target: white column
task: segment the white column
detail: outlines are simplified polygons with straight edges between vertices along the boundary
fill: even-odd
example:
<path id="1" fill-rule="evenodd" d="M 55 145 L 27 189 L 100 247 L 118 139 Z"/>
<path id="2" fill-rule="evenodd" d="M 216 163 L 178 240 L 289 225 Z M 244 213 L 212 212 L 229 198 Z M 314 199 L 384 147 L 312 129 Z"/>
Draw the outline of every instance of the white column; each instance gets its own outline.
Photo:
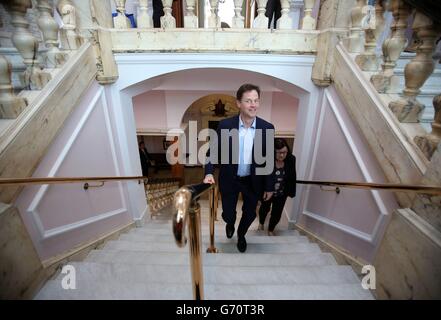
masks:
<path id="1" fill-rule="evenodd" d="M 116 6 L 117 16 L 113 18 L 114 23 L 114 27 L 117 29 L 126 29 L 131 28 L 130 20 L 127 18 L 125 14 L 126 12 L 125 8 L 126 0 L 114 0 Z"/>
<path id="2" fill-rule="evenodd" d="M 29 24 L 25 17 L 27 9 L 31 8 L 31 0 L 13 0 L 8 3 L 7 6 L 11 15 L 12 19 L 11 23 L 15 28 L 12 38 L 13 43 L 23 58 L 23 61 L 27 68 L 21 78 L 24 86 L 29 88 L 32 90 L 41 90 L 51 78 L 50 74 L 41 70 L 37 57 L 38 53 L 38 40 L 29 32 L 28 28 Z"/>
<path id="3" fill-rule="evenodd" d="M 162 0 L 163 6 L 164 14 L 165 15 L 160 18 L 161 26 L 163 28 L 176 28 L 176 21 L 174 17 L 172 15 L 172 6 L 173 0 Z"/>
<path id="4" fill-rule="evenodd" d="M 441 93 L 433 98 L 433 104 L 435 112 L 434 120 L 431 125 L 433 130 L 428 134 L 424 136 L 418 136 L 414 138 L 415 142 L 429 160 L 430 160 L 433 154 L 436 150 L 438 146 L 441 141 Z"/>
<path id="5" fill-rule="evenodd" d="M 27 102 L 25 98 L 18 97 L 14 95 L 13 87 L 11 83 L 11 65 L 7 59 L 2 55 L 0 53 L 0 119 L 15 119 L 23 110 L 27 106 Z"/>
<path id="6" fill-rule="evenodd" d="M 210 9 L 211 13 L 208 19 L 208 27 L 211 28 L 220 28 L 221 24 L 220 17 L 218 16 L 219 0 L 210 0 Z"/>
<path id="7" fill-rule="evenodd" d="M 312 12 L 315 2 L 315 0 L 304 0 L 304 16 L 302 20 L 302 30 L 315 30 L 316 28 L 316 21 L 312 16 Z"/>
<path id="8" fill-rule="evenodd" d="M 140 28 L 152 28 L 153 26 L 153 20 L 151 16 L 149 15 L 148 10 L 148 0 L 139 0 L 139 5 L 137 15 L 137 27 Z"/>
<path id="9" fill-rule="evenodd" d="M 40 17 L 38 19 L 38 25 L 43 35 L 46 47 L 48 50 L 45 57 L 45 62 L 47 67 L 53 68 L 61 66 L 66 61 L 67 57 L 66 53 L 60 51 L 58 47 L 59 46 L 58 37 L 59 32 L 59 27 L 53 16 L 53 9 L 47 0 L 38 0 L 38 5 L 37 7 L 40 13 Z"/>
<path id="10" fill-rule="evenodd" d="M 290 16 L 289 15 L 290 8 L 290 4 L 289 0 L 280 0 L 281 2 L 281 17 L 277 20 L 276 24 L 276 28 L 279 29 L 292 29 L 292 20 Z"/>
<path id="11" fill-rule="evenodd" d="M 187 11 L 184 17 L 184 28 L 198 28 L 198 17 L 195 15 L 194 10 L 196 4 L 196 0 L 186 0 L 187 10 Z"/>
<path id="12" fill-rule="evenodd" d="M 289 0 L 290 4 L 290 8 L 289 15 L 291 17 L 292 21 L 292 29 L 296 30 L 300 29 L 301 19 L 300 19 L 302 15 L 303 11 L 304 4 L 303 0 Z"/>
<path id="13" fill-rule="evenodd" d="M 232 20 L 232 28 L 244 28 L 244 18 L 241 14 L 243 2 L 243 0 L 234 0 L 234 4 L 235 8 L 234 7 L 235 15 Z"/>
<path id="14" fill-rule="evenodd" d="M 364 32 L 362 28 L 363 8 L 366 4 L 366 0 L 357 0 L 356 6 L 351 9 L 351 23 L 349 41 L 349 46 L 348 51 L 354 53 L 361 53 L 364 48 Z"/>
<path id="15" fill-rule="evenodd" d="M 76 9 L 72 2 L 69 0 L 58 0 L 57 10 L 63 22 L 63 25 L 60 30 L 61 47 L 66 50 L 75 50 L 79 48 L 81 44 L 81 39 L 77 32 Z"/>
<path id="16" fill-rule="evenodd" d="M 267 0 L 257 0 L 258 10 L 258 15 L 254 20 L 253 24 L 253 28 L 258 29 L 268 29 L 268 25 L 269 21 L 268 17 L 265 16 Z"/>

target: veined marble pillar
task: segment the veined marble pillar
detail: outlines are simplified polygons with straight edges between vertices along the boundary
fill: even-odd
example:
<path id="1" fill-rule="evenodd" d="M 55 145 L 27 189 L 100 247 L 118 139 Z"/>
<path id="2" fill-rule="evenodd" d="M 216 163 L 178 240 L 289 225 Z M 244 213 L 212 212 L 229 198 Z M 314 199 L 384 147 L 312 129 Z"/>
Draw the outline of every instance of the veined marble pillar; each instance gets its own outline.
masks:
<path id="1" fill-rule="evenodd" d="M 26 99 L 19 97 L 14 95 L 13 87 L 11 81 L 11 64 L 4 56 L 0 54 L 0 119 L 13 119 L 17 118 L 20 113 L 26 108 L 27 104 Z"/>
<path id="2" fill-rule="evenodd" d="M 424 136 L 418 136 L 414 138 L 415 142 L 429 160 L 430 160 L 433 154 L 441 141 L 441 93 L 433 98 L 433 104 L 435 112 L 434 120 L 431 125 L 433 130 L 428 134 Z"/>
<path id="3" fill-rule="evenodd" d="M 416 55 L 405 67 L 404 73 L 405 75 L 405 88 L 402 97 L 398 100 L 392 102 L 388 105 L 400 122 L 419 122 L 418 116 L 424 107 L 416 98 L 420 91 L 420 89 L 432 73 L 435 66 L 432 56 L 436 48 L 435 43 L 439 36 L 439 31 L 430 18 L 419 12 L 417 12 L 412 26 L 418 38 L 421 42 L 416 49 Z"/>
<path id="4" fill-rule="evenodd" d="M 302 20 L 302 30 L 315 30 L 316 28 L 316 21 L 312 16 L 312 12 L 315 2 L 315 0 L 304 0 L 304 16 Z"/>
<path id="5" fill-rule="evenodd" d="M 268 17 L 265 16 L 267 0 L 257 0 L 258 8 L 258 15 L 254 20 L 253 24 L 253 28 L 258 29 L 268 29 L 268 25 L 269 21 Z"/>
<path id="6" fill-rule="evenodd" d="M 114 27 L 117 29 L 126 29 L 131 28 L 130 20 L 126 17 L 126 12 L 125 8 L 126 0 L 114 0 L 116 6 L 117 16 L 113 18 L 114 23 Z"/>
<path id="7" fill-rule="evenodd" d="M 289 15 L 290 8 L 290 4 L 289 0 L 280 0 L 281 2 L 281 17 L 277 20 L 276 24 L 276 28 L 279 29 L 292 29 L 292 25 L 293 21 Z"/>
<path id="8" fill-rule="evenodd" d="M 186 0 L 187 7 L 187 11 L 185 16 L 184 17 L 184 28 L 198 28 L 198 18 L 195 14 L 194 11 L 196 3 L 196 0 Z"/>
<path id="9" fill-rule="evenodd" d="M 31 7 L 31 0 L 12 0 L 6 5 L 11 15 L 12 19 L 11 23 L 15 28 L 12 38 L 13 43 L 23 58 L 23 61 L 27 68 L 21 78 L 24 86 L 29 88 L 32 90 L 40 90 L 50 81 L 51 77 L 49 73 L 42 71 L 39 65 L 39 61 L 37 59 L 39 45 L 37 39 L 29 32 L 28 28 L 29 24 L 25 17 L 27 9 Z"/>
<path id="10" fill-rule="evenodd" d="M 391 34 L 384 42 L 382 46 L 383 58 L 382 69 L 379 74 L 374 75 L 370 78 L 372 83 L 378 92 L 383 93 L 398 93 L 398 87 L 399 79 L 394 74 L 394 69 L 402 51 L 403 51 L 407 43 L 407 39 L 405 33 L 407 25 L 407 19 L 410 12 L 410 8 L 403 0 L 392 0 L 390 5 L 394 20 L 391 26 Z"/>
<path id="11" fill-rule="evenodd" d="M 354 53 L 360 53 L 363 51 L 364 43 L 364 32 L 362 28 L 363 8 L 366 4 L 366 0 L 357 0 L 356 6 L 351 9 L 351 22 L 348 51 Z"/>
<path id="12" fill-rule="evenodd" d="M 153 26 L 153 20 L 151 16 L 149 15 L 148 10 L 148 0 L 139 0 L 139 4 L 137 16 L 137 27 L 140 28 L 152 28 Z M 187 0 L 187 4 L 190 1 L 196 1 L 194 0 Z"/>
<path id="13" fill-rule="evenodd" d="M 377 43 L 378 38 L 382 32 L 384 27 L 384 2 L 386 1 L 377 0 L 374 9 L 370 6 L 365 7 L 369 14 L 366 14 L 363 27 L 365 32 L 365 52 L 357 56 L 355 60 L 362 70 L 367 71 L 377 71 L 379 67 L 378 60 L 375 51 Z M 372 10 L 376 11 L 375 12 L 375 16 L 371 15 L 373 14 Z"/>
<path id="14" fill-rule="evenodd" d="M 40 17 L 38 19 L 38 26 L 42 32 L 46 47 L 48 50 L 46 54 L 45 62 L 47 67 L 51 67 L 53 68 L 61 66 L 66 61 L 67 57 L 67 53 L 61 52 L 58 48 L 59 43 L 58 41 L 59 27 L 53 16 L 53 7 L 49 4 L 48 0 L 38 0 L 38 5 L 37 7 L 40 13 Z"/>
<path id="15" fill-rule="evenodd" d="M 234 4 L 235 8 L 234 7 L 235 15 L 232 19 L 232 28 L 244 28 L 244 18 L 241 14 L 243 2 L 242 0 L 234 0 Z"/>
<path id="16" fill-rule="evenodd" d="M 176 28 L 176 21 L 174 17 L 172 15 L 172 6 L 173 0 L 162 0 L 163 6 L 164 14 L 165 15 L 160 18 L 161 26 L 163 28 Z"/>
<path id="17" fill-rule="evenodd" d="M 219 0 L 210 0 L 210 9 L 211 13 L 208 19 L 208 27 L 211 28 L 220 28 L 221 24 L 220 17 L 218 16 L 219 4 Z"/>

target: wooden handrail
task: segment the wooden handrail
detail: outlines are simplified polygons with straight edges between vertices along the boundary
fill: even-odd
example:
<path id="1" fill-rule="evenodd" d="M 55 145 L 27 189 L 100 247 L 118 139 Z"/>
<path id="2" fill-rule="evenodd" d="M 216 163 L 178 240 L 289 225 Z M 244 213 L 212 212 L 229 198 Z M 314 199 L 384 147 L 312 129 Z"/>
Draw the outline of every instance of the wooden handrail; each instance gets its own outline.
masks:
<path id="1" fill-rule="evenodd" d="M 116 177 L 112 177 L 106 176 L 108 177 L 68 177 L 34 178 L 0 178 L 0 186 L 15 185 L 24 185 L 47 184 L 56 184 L 71 183 L 86 182 L 97 181 L 99 182 L 108 181 L 138 180 L 140 184 L 142 180 L 148 180 L 148 178 L 143 176 L 136 176 Z"/>

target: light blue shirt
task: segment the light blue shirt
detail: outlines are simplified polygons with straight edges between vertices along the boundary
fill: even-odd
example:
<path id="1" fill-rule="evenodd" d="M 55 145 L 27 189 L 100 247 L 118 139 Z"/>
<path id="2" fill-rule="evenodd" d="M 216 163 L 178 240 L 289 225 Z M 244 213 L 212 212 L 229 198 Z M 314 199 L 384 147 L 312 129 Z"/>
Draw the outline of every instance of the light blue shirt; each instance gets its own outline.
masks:
<path id="1" fill-rule="evenodd" d="M 250 175 L 250 169 L 252 161 L 252 156 L 253 144 L 255 135 L 256 123 L 256 117 L 254 120 L 250 128 L 245 128 L 244 123 L 239 115 L 239 157 L 237 175 L 240 176 L 246 176 Z"/>

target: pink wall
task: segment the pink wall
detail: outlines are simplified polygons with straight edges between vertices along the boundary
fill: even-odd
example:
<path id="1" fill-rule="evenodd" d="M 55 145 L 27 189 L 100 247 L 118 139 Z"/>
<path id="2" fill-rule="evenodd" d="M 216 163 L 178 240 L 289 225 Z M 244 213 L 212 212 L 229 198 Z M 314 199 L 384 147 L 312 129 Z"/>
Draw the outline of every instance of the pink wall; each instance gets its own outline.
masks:
<path id="1" fill-rule="evenodd" d="M 373 259 L 378 245 L 378 241 L 389 219 L 389 214 L 398 206 L 392 192 L 379 192 L 342 188 L 340 194 L 331 191 L 321 191 L 318 187 L 312 186 L 305 200 L 303 213 L 298 221 L 319 236 L 337 244 L 353 254 L 369 261 Z M 333 87 L 329 87 L 325 92 L 318 129 L 315 148 L 315 155 L 311 162 L 311 176 L 307 179 L 316 180 L 325 180 L 386 183 L 387 181 L 363 136 L 358 131 Z"/>
<path id="2" fill-rule="evenodd" d="M 271 117 L 271 121 L 274 125 L 277 131 L 295 131 L 297 115 L 299 100 L 283 92 L 273 92 L 272 97 Z"/>
<path id="3" fill-rule="evenodd" d="M 164 91 L 157 91 L 153 90 L 141 94 L 137 96 L 133 97 L 133 107 L 137 129 L 142 128 L 142 129 L 161 128 L 167 128 L 167 122 L 166 103 Z"/>
<path id="4" fill-rule="evenodd" d="M 61 185 L 25 187 L 15 202 L 41 259 L 45 260 L 65 252 L 133 221 L 127 206 L 127 191 L 124 183 L 118 182 L 111 182 L 100 188 L 91 188 L 87 191 L 78 183 Z M 120 160 L 119 149 L 114 143 L 114 138 L 112 118 L 108 110 L 103 87 L 94 81 L 51 145 L 32 177 L 72 177 L 95 176 L 115 176 L 120 175 Z"/>

